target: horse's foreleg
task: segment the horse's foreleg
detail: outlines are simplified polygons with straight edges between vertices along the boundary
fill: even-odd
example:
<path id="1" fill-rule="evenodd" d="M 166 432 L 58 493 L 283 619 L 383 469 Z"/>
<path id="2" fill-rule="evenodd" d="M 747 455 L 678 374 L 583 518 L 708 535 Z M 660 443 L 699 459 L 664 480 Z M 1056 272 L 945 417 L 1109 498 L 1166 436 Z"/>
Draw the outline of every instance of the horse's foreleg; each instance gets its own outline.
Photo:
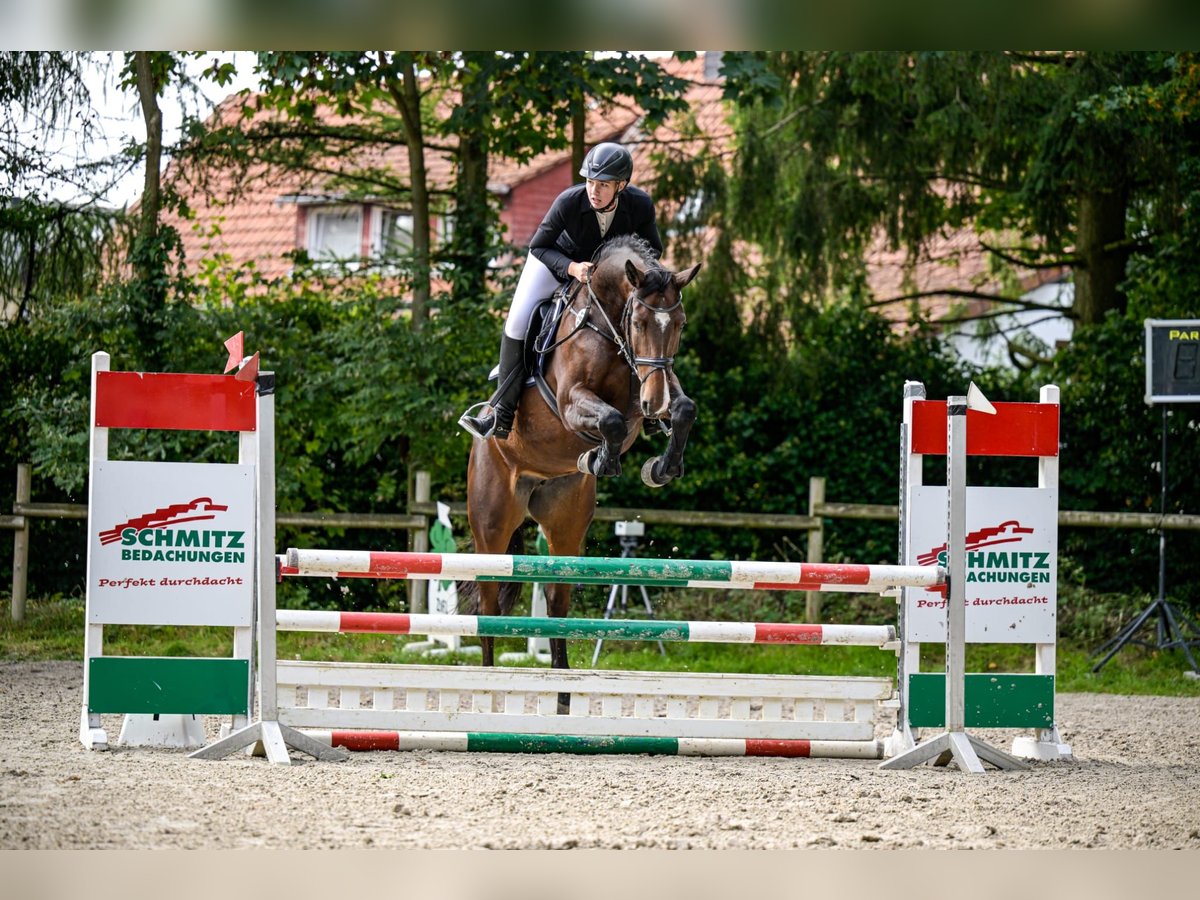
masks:
<path id="1" fill-rule="evenodd" d="M 581 472 L 599 477 L 615 477 L 621 474 L 620 453 L 627 433 L 625 417 L 587 388 L 577 386 L 572 388 L 565 403 L 560 402 L 563 421 L 571 431 L 601 435 L 602 443 L 596 450 L 588 451 L 579 458 L 579 468 Z"/>
<path id="2" fill-rule="evenodd" d="M 671 434 L 666 452 L 662 456 L 650 458 L 642 468 L 642 479 L 649 487 L 661 487 L 674 479 L 682 476 L 684 471 L 683 458 L 688 438 L 696 416 L 696 407 L 694 402 L 684 394 L 675 375 L 671 372 L 671 395 L 670 408 Z"/>

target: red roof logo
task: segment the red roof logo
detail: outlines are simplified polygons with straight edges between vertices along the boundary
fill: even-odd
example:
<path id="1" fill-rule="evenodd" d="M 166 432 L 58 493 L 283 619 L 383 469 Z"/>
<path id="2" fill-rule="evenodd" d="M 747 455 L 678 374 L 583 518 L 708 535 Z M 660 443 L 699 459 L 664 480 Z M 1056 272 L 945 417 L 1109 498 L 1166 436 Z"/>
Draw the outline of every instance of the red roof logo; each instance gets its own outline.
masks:
<path id="1" fill-rule="evenodd" d="M 149 529 L 159 529 L 188 522 L 211 520 L 215 518 L 215 513 L 227 511 L 228 505 L 215 504 L 211 498 L 203 497 L 181 504 L 174 504 L 131 519 L 100 532 L 100 541 L 103 546 L 120 540 L 123 531 L 129 528 L 139 531 Z"/>
<path id="2" fill-rule="evenodd" d="M 968 552 L 982 548 L 1021 541 L 1026 536 L 1034 534 L 1035 528 L 1022 526 L 1017 520 L 1011 520 L 994 527 L 984 528 L 967 534 L 964 547 Z M 935 565 L 941 555 L 947 551 L 947 542 L 924 553 L 917 556 L 917 565 Z"/>

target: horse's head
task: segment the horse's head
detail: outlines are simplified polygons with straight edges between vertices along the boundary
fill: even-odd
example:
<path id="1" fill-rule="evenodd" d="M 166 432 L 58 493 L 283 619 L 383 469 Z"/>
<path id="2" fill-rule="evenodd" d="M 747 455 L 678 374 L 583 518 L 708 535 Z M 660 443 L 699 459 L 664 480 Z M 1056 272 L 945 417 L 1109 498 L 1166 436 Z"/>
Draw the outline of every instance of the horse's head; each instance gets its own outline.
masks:
<path id="1" fill-rule="evenodd" d="M 631 258 L 625 261 L 625 276 L 632 289 L 626 303 L 624 315 L 624 332 L 633 356 L 634 370 L 640 384 L 640 410 L 646 419 L 660 419 L 667 416 L 670 399 L 670 377 L 686 318 L 682 300 L 682 289 L 693 280 L 700 268 L 700 263 L 682 272 L 672 272 L 655 264 L 640 269 Z"/>

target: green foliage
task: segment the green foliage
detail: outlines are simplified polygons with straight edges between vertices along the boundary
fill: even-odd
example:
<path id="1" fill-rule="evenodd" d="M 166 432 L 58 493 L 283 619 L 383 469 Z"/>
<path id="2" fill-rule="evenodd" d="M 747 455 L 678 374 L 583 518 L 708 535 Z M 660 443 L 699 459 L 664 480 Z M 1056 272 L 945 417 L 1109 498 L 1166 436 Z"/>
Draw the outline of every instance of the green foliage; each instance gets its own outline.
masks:
<path id="1" fill-rule="evenodd" d="M 1162 505 L 1160 462 L 1163 450 L 1164 410 L 1166 414 L 1167 512 L 1196 514 L 1200 507 L 1200 486 L 1194 476 L 1194 461 L 1200 453 L 1200 420 L 1195 405 L 1182 404 L 1154 407 L 1145 405 L 1144 319 L 1148 313 L 1109 316 L 1102 325 L 1079 331 L 1070 345 L 1057 354 L 1050 377 L 1063 389 L 1063 437 L 1060 505 L 1065 508 L 1158 513 Z M 1157 592 L 1159 537 L 1154 530 L 1109 532 L 1088 528 L 1061 529 L 1060 550 L 1079 564 L 1081 584 L 1100 592 Z M 1167 534 L 1167 593 L 1200 610 L 1200 534 L 1194 531 L 1172 531 Z"/>
<path id="2" fill-rule="evenodd" d="M 112 369 L 219 373 L 227 359 L 222 340 L 244 330 L 247 350 L 260 353 L 263 368 L 277 373 L 277 486 L 280 510 L 403 512 L 407 502 L 410 469 L 430 469 L 436 484 L 452 492 L 464 482 L 468 438 L 454 424 L 460 411 L 482 389 L 495 338 L 492 318 L 449 309 L 419 333 L 393 312 L 392 300 L 366 283 L 359 293 L 336 301 L 319 282 L 272 287 L 242 276 L 212 276 L 191 301 L 170 303 L 156 347 L 161 367 L 147 365 L 151 353 L 138 334 L 138 309 L 129 286 L 113 286 L 95 302 L 60 303 L 28 323 L 0 328 L 0 403 L 4 437 L 0 468 L 9 473 L 0 504 L 10 506 L 12 477 L 17 461 L 33 462 L 36 500 L 85 502 L 91 351 L 103 349 L 112 356 Z M 71 593 L 81 584 L 83 549 L 81 522 L 53 524 L 39 519 L 34 528 L 36 566 L 32 566 L 30 591 Z M 237 443 L 231 436 L 156 431 L 113 433 L 110 450 L 114 457 L 233 461 Z M 379 534 L 352 532 L 338 539 L 343 546 L 380 539 Z M 384 538 L 392 547 L 404 534 Z M 323 532 L 312 539 L 324 542 L 332 538 Z"/>
<path id="3" fill-rule="evenodd" d="M 7 308 L 15 319 L 27 318 L 36 307 L 67 297 L 78 299 L 90 296 L 102 285 L 104 266 L 113 262 L 115 238 L 121 233 L 123 216 L 113 211 L 87 207 L 77 208 L 64 203 L 43 201 L 32 198 L 6 198 L 0 188 L 0 308 Z"/>
<path id="4" fill-rule="evenodd" d="M 61 136 L 77 129 L 81 139 L 86 141 L 95 134 L 99 122 L 89 114 L 90 97 L 84 74 L 86 54 L 72 52 L 0 51 L 0 106 L 6 111 L 0 122 L 0 198 L 25 197 L 44 202 L 52 193 L 52 187 L 75 183 L 74 175 L 56 156 L 53 139 L 47 140 L 48 135 Z"/>
<path id="5" fill-rule="evenodd" d="M 677 163 L 677 172 L 664 180 L 658 196 L 686 202 L 722 159 L 728 183 L 718 203 L 707 203 L 711 188 L 705 184 L 705 222 L 728 234 L 725 253 L 750 245 L 763 257 L 756 263 L 774 289 L 766 299 L 785 316 L 802 315 L 803 306 L 845 296 L 868 300 L 864 275 L 880 238 L 915 262 L 926 244 L 952 229 L 972 227 L 997 250 L 991 268 L 1012 271 L 1015 262 L 1073 267 L 1077 289 L 1074 317 L 1087 324 L 1099 322 L 1106 310 L 1125 307 L 1119 287 L 1128 259 L 1156 246 L 1183 205 L 1177 169 L 1196 155 L 1196 54 L 1143 52 L 1026 53 L 995 51 L 785 51 L 724 54 L 725 96 L 734 102 L 734 150 L 719 145 Z M 921 295 L 920 285 L 905 284 L 896 296 L 873 298 L 883 302 Z M 1150 228 L 1137 228 L 1141 215 L 1154 220 Z M 990 299 L 1015 301 L 1016 291 Z"/>
<path id="6" fill-rule="evenodd" d="M 660 451 L 663 439 L 643 438 L 631 451 L 623 478 L 601 484 L 601 504 L 806 514 L 809 476 L 826 476 L 828 498 L 849 502 L 896 503 L 896 431 L 905 380 L 923 381 L 932 397 L 963 390 L 968 379 L 941 351 L 928 333 L 901 337 L 877 314 L 846 304 L 798 323 L 794 349 L 779 354 L 747 334 L 705 359 L 693 351 L 688 333 L 677 368 L 681 383 L 701 410 L 688 447 L 685 477 L 648 496 L 637 475 L 642 459 Z M 651 535 L 657 547 L 682 545 L 691 549 L 674 555 L 728 558 L 794 558 L 804 547 L 806 535 L 771 531 L 726 533 L 652 526 Z M 827 537 L 826 556 L 866 562 L 895 562 L 895 526 L 839 521 Z"/>
<path id="7" fill-rule="evenodd" d="M 488 160 L 504 159 L 524 163 L 547 150 L 568 146 L 586 104 L 630 102 L 645 110 L 650 124 L 683 107 L 684 81 L 666 74 L 658 61 L 625 51 L 599 58 L 586 51 L 360 51 L 268 52 L 257 54 L 263 92 L 244 100 L 242 119 L 211 129 L 195 126 L 186 152 L 193 163 L 243 171 L 259 162 L 308 176 L 315 188 L 328 194 L 411 211 L 421 237 L 432 216 L 454 217 L 453 239 L 441 247 L 428 248 L 418 236 L 407 263 L 414 292 L 414 326 L 424 326 L 423 301 L 434 265 L 449 284 L 455 302 L 483 303 L 491 260 L 507 249 L 500 244 L 497 201 L 488 188 Z M 426 169 L 435 159 L 449 162 L 454 176 L 432 178 Z M 410 160 L 406 169 L 380 160 L 402 147 Z M 427 162 L 415 169 L 413 159 Z"/>
<path id="8" fill-rule="evenodd" d="M 1061 506 L 1069 508 L 1157 513 L 1163 509 L 1161 460 L 1166 442 L 1166 513 L 1196 514 L 1200 509 L 1200 484 L 1194 476 L 1194 460 L 1200 457 L 1200 411 L 1195 404 L 1171 404 L 1154 407 L 1145 405 L 1145 318 L 1200 318 L 1200 266 L 1194 250 L 1200 240 L 1200 162 L 1193 156 L 1180 160 L 1165 179 L 1181 203 L 1144 211 L 1141 229 L 1163 227 L 1150 252 L 1132 257 L 1125 285 L 1130 307 L 1124 315 L 1111 314 L 1098 326 L 1077 330 L 1071 344 L 1058 353 L 1046 377 L 1062 386 L 1064 435 Z M 1123 605 L 1126 620 L 1158 593 L 1159 535 L 1154 531 L 1123 530 L 1107 541 L 1092 529 L 1064 529 L 1060 537 L 1061 549 L 1078 563 L 1078 583 L 1099 592 L 1131 595 Z M 1166 534 L 1166 594 L 1196 615 L 1200 612 L 1200 532 L 1172 530 Z M 1200 78 L 1194 60 L 1176 76 L 1195 85 Z M 1195 105 L 1195 97 L 1164 98 L 1160 108 L 1170 111 L 1185 102 Z"/>
<path id="9" fill-rule="evenodd" d="M 689 325 L 676 371 L 700 410 L 681 480 L 653 493 L 637 477 L 642 460 L 661 451 L 664 438 L 651 434 L 635 443 L 621 478 L 600 484 L 601 505 L 806 513 L 809 476 L 826 476 L 831 501 L 896 503 L 896 432 L 904 380 L 923 381 L 933 398 L 961 392 L 971 377 L 995 398 L 1030 400 L 1045 381 L 1063 389 L 1062 508 L 1157 511 L 1161 413 L 1143 405 L 1142 317 L 1195 316 L 1200 269 L 1193 250 L 1200 240 L 1200 163 L 1178 149 L 1192 145 L 1197 76 L 1194 56 L 1087 57 L 1091 82 L 1053 61 L 1034 62 L 988 54 L 921 54 L 911 61 L 893 54 L 742 54 L 730 56 L 726 74 L 738 73 L 745 133 L 732 175 L 713 153 L 689 157 L 663 147 L 658 196 L 695 199 L 672 226 L 669 256 L 677 266 L 702 259 L 705 267 L 687 294 Z M 448 297 L 419 331 L 402 311 L 401 288 L 372 274 L 342 281 L 299 265 L 293 280 L 273 284 L 211 256 L 190 284 L 171 277 L 166 244 L 143 247 L 162 265 L 163 282 L 54 289 L 26 321 L 0 326 L 0 472 L 33 461 L 36 500 L 84 501 L 90 352 L 107 350 L 115 369 L 220 372 L 226 359 L 221 340 L 239 330 L 277 378 L 278 507 L 283 511 L 402 512 L 412 469 L 429 468 L 439 499 L 463 500 L 468 439 L 454 424 L 461 410 L 484 394 L 506 296 L 483 293 Z M 974 216 L 990 228 L 1027 225 L 1035 197 L 1069 193 L 1054 165 L 1070 157 L 1082 173 L 1090 140 L 1110 150 L 1121 133 L 1145 160 L 1152 181 L 1130 207 L 1131 232 L 1149 236 L 1128 266 L 1129 311 L 1088 327 L 1042 372 L 966 371 L 922 322 L 903 335 L 869 309 L 861 269 L 866 227 L 884 224 L 896 241 Z M 524 118 L 542 85 L 527 83 L 537 65 L 550 65 L 569 99 L 588 76 L 616 91 L 659 90 L 657 76 L 621 57 L 611 61 L 532 54 L 518 58 L 473 58 L 469 67 L 439 56 L 418 60 L 446 79 L 480 77 L 487 66 L 494 97 L 512 105 L 512 135 L 493 134 L 489 151 L 519 155 L 564 142 L 569 102 L 536 124 Z M 1156 583 L 1157 534 L 1077 528 L 1062 530 L 1064 566 L 1083 633 L 1095 638 L 1132 612 Z M 380 99 L 379 57 L 296 54 L 272 54 L 272 78 L 341 98 L 349 112 Z M 804 552 L 805 534 L 653 527 L 644 551 L 659 556 L 796 559 Z M 78 593 L 83 571 L 83 524 L 39 520 L 34 529 L 33 593 Z M 1169 511 L 1196 513 L 1199 488 L 1188 467 L 1200 435 L 1192 407 L 1176 406 L 1169 417 Z M 398 609 L 399 588 L 365 581 L 350 585 L 301 580 L 284 586 L 290 606 Z M 152 459 L 230 459 L 234 442 L 206 434 L 158 433 L 114 438 L 113 453 Z M 827 529 L 826 558 L 894 562 L 895 526 L 838 519 Z M 1195 606 L 1200 561 L 1196 534 L 1169 534 L 1168 591 Z M 968 191 L 933 202 L 928 178 L 952 162 L 987 176 L 987 203 Z M 398 547 L 404 534 L 284 532 L 279 543 Z M 1066 97 L 1049 122 L 1064 124 L 1061 135 L 1028 133 L 1029 117 Z M 593 527 L 587 553 L 617 555 L 620 551 L 607 523 Z M 358 186 L 403 202 L 407 187 L 394 174 Z M 396 139 L 398 109 L 379 113 L 377 140 Z M 1032 160 L 1022 142 L 1066 141 L 1065 145 Z M 490 231 L 461 250 L 485 258 L 496 235 Z M 582 591 L 579 608 L 601 609 L 605 590 Z M 12 474 L 0 480 L 0 507 L 11 499 Z M 1166 134 L 1163 153 L 1151 160 L 1155 132 Z M 151 316 L 148 290 L 165 301 Z M 297 148 L 280 140 L 280 162 Z M 1028 111 L 999 95 L 1032 101 Z M 396 66 L 419 61 L 397 54 Z"/>

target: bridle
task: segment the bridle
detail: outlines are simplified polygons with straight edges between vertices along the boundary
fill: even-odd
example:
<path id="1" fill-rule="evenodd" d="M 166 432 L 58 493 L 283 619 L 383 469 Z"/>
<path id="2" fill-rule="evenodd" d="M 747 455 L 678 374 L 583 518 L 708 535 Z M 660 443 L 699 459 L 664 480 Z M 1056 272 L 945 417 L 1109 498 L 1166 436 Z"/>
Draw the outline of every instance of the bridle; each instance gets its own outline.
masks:
<path id="1" fill-rule="evenodd" d="M 638 368 L 645 367 L 655 370 L 673 371 L 674 357 L 639 357 L 634 354 L 629 337 L 635 303 L 656 313 L 669 313 L 682 306 L 683 296 L 681 289 L 677 302 L 668 307 L 656 307 L 643 300 L 636 289 L 627 298 L 620 319 L 621 325 L 619 329 L 615 326 L 592 288 L 590 269 L 585 284 L 588 295 L 588 303 L 583 312 L 583 327 L 588 327 L 617 345 L 619 355 L 627 362 L 640 387 L 652 375 L 653 371 L 642 377 Z M 592 323 L 588 314 L 593 306 L 598 310 L 608 329 L 607 333 Z"/>
<path id="2" fill-rule="evenodd" d="M 621 329 L 616 328 L 603 303 L 593 290 L 590 270 L 585 281 L 576 285 L 575 289 L 566 294 L 568 304 L 563 314 L 570 310 L 577 323 L 566 335 L 543 346 L 536 346 L 535 351 L 544 356 L 570 340 L 586 327 L 616 346 L 619 355 L 630 368 L 632 378 L 637 381 L 640 390 L 655 369 L 673 373 L 674 357 L 639 357 L 634 354 L 629 338 L 634 302 L 657 313 L 669 313 L 680 307 L 683 301 L 682 289 L 678 301 L 669 307 L 655 307 L 643 300 L 636 289 L 627 297 L 620 319 Z M 543 382 L 538 383 L 548 407 L 562 419 L 553 396 Z M 580 309 L 574 308 L 582 288 L 587 290 L 587 303 Z M 606 328 L 599 327 L 592 319 L 593 307 L 598 310 Z M 663 434 L 671 435 L 671 427 L 661 419 L 656 422 Z M 652 371 L 643 378 L 639 372 L 639 367 L 649 367 Z M 585 434 L 584 436 L 596 443 L 600 443 L 600 437 Z"/>

